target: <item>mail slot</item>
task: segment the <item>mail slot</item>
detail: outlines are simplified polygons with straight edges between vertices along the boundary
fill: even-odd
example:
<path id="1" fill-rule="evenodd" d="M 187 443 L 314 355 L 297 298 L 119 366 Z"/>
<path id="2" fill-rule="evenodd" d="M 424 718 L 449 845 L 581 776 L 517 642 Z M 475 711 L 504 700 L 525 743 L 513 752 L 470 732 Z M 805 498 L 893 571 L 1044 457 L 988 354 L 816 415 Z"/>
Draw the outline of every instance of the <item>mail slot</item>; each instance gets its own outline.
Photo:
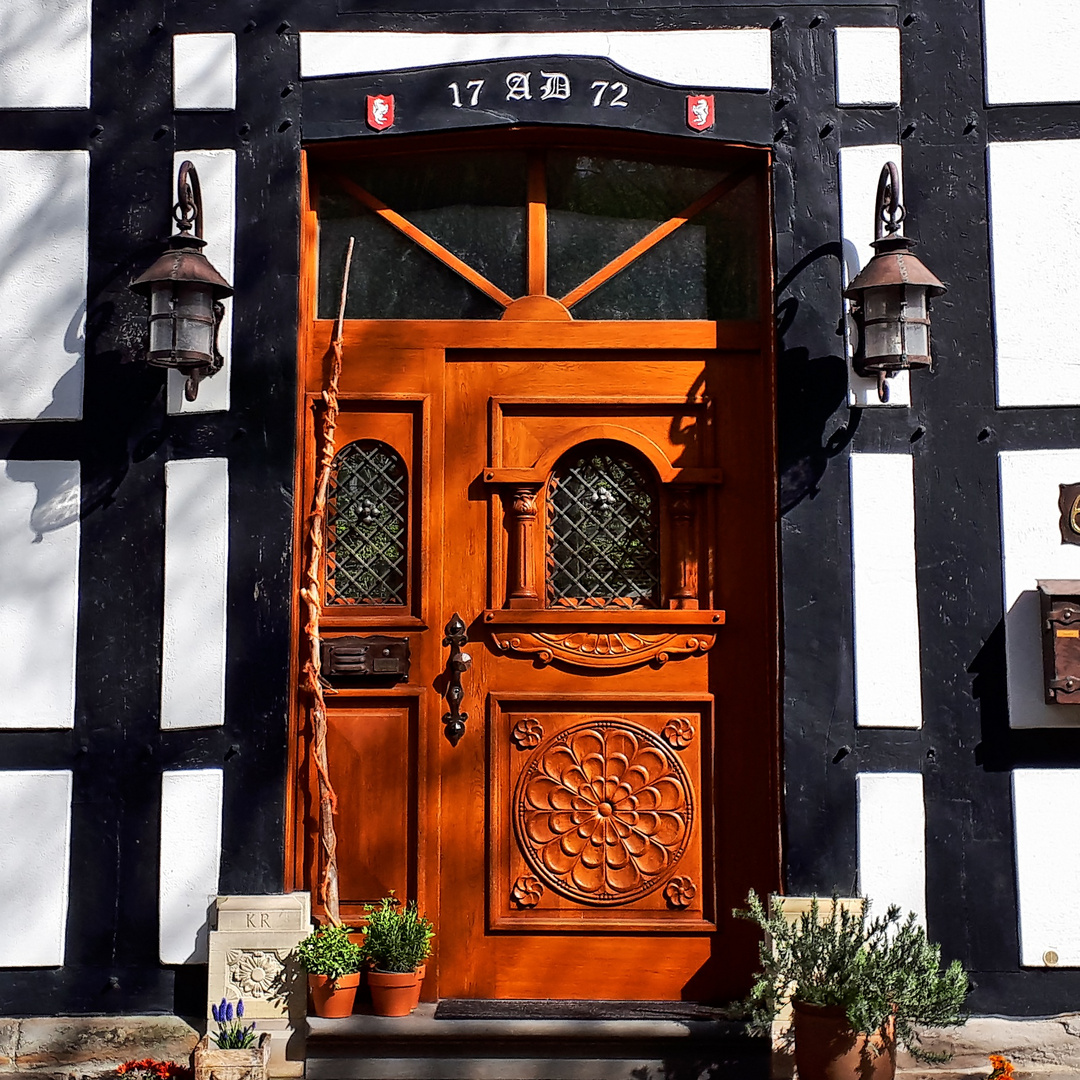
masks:
<path id="1" fill-rule="evenodd" d="M 408 638 L 397 638 L 379 635 L 365 637 L 349 636 L 323 640 L 321 658 L 323 675 L 328 678 L 356 678 L 401 681 L 408 681 L 410 662 L 410 648 Z"/>
<path id="2" fill-rule="evenodd" d="M 1080 580 L 1040 580 L 1038 584 L 1042 618 L 1045 700 L 1051 704 L 1080 704 Z"/>

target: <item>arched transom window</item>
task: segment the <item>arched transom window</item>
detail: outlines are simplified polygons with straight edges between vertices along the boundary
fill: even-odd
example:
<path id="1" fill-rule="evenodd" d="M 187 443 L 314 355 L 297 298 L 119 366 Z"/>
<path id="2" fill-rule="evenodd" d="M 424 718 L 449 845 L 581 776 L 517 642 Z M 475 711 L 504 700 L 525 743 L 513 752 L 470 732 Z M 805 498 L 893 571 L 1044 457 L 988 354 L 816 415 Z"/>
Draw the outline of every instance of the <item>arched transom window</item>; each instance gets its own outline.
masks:
<path id="1" fill-rule="evenodd" d="M 407 603 L 407 519 L 408 481 L 406 467 L 400 455 L 384 442 L 365 439 L 347 444 L 335 456 L 328 499 L 327 534 L 326 604 L 394 606 Z"/>
<path id="2" fill-rule="evenodd" d="M 547 490 L 547 594 L 549 606 L 595 606 L 658 607 L 660 600 L 660 544 L 658 483 L 651 467 L 638 453 L 614 442 L 590 442 L 563 456 L 554 470 Z"/>

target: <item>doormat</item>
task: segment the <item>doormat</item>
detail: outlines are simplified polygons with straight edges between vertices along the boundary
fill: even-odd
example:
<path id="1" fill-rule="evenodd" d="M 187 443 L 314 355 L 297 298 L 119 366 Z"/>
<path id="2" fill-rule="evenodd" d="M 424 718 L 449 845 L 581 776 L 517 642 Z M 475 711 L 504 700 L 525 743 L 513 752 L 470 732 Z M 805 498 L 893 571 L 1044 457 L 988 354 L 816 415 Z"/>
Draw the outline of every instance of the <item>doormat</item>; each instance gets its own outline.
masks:
<path id="1" fill-rule="evenodd" d="M 640 1001 L 523 1000 L 445 999 L 438 1002 L 434 1019 L 459 1020 L 640 1020 L 707 1021 L 730 1019 L 730 1012 L 721 1008 L 690 1002 Z"/>

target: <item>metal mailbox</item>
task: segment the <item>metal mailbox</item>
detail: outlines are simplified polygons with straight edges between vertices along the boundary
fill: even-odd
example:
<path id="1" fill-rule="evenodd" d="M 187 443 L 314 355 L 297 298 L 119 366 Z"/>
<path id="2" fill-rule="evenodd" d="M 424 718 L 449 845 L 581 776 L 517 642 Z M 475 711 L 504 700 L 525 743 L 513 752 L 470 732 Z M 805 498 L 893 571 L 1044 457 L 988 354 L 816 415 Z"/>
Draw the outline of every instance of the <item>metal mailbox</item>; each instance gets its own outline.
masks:
<path id="1" fill-rule="evenodd" d="M 362 637 L 356 636 L 337 637 L 323 640 L 321 658 L 323 675 L 328 678 L 338 678 L 385 680 L 407 682 L 410 668 L 410 647 L 408 638 L 399 638 L 380 635 Z"/>
<path id="2" fill-rule="evenodd" d="M 1043 640 L 1045 700 L 1051 704 L 1080 704 L 1080 580 L 1038 580 Z"/>

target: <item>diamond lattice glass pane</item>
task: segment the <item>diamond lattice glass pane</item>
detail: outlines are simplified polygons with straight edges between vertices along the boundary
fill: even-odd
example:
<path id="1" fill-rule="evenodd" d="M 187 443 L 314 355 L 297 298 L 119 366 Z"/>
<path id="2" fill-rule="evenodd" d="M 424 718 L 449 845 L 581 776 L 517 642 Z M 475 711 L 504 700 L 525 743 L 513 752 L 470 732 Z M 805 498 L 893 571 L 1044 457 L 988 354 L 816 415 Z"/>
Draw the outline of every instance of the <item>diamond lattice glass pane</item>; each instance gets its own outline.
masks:
<path id="1" fill-rule="evenodd" d="M 588 444 L 562 462 L 553 475 L 548 493 L 548 603 L 557 606 L 575 606 L 581 603 L 651 607 L 659 602 L 659 520 L 657 491 L 646 465 L 607 444 Z"/>
<path id="2" fill-rule="evenodd" d="M 400 605 L 406 604 L 407 558 L 407 477 L 404 462 L 392 448 L 381 442 L 365 440 L 348 444 L 335 456 L 328 497 L 328 526 L 326 600 L 328 604 Z"/>

